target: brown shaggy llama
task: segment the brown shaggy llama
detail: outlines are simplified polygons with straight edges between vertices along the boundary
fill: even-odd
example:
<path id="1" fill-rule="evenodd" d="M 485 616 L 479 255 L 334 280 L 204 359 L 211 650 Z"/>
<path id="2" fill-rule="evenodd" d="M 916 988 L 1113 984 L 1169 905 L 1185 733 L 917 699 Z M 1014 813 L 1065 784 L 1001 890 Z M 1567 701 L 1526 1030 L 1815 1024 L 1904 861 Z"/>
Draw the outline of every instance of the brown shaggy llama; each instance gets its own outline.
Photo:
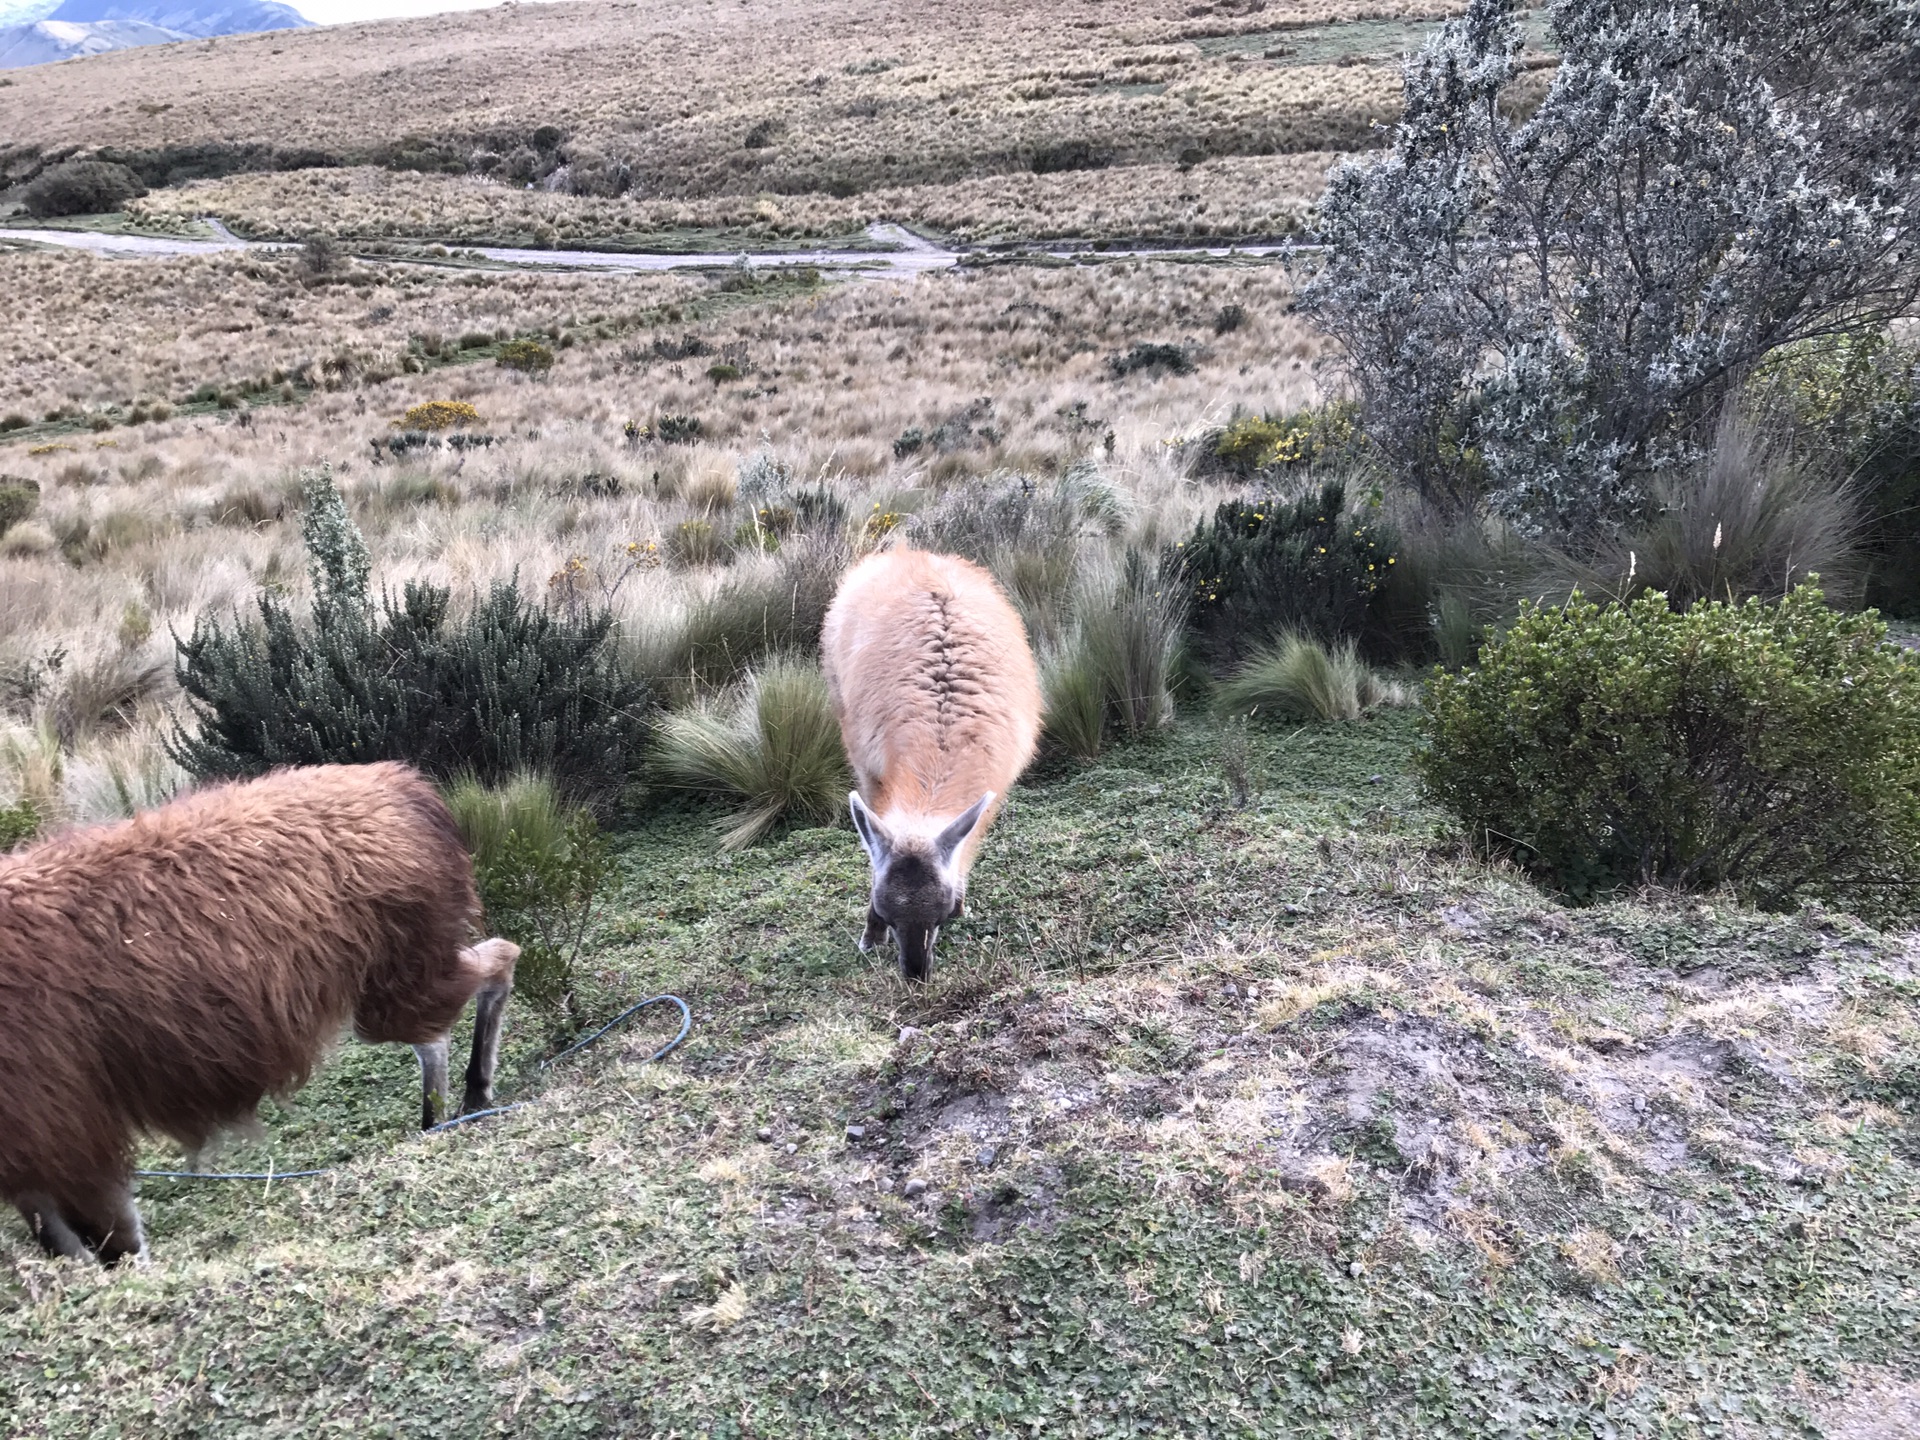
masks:
<path id="1" fill-rule="evenodd" d="M 873 869 L 869 914 L 859 948 L 867 951 L 893 932 L 904 978 L 926 980 L 940 926 L 963 911 L 967 879 L 982 840 L 1010 788 L 1034 756 L 1042 707 L 1039 675 L 1022 621 L 988 572 L 959 557 L 897 549 L 869 557 L 848 571 L 823 623 L 823 666 L 857 786 L 848 803 Z"/>
<path id="2" fill-rule="evenodd" d="M 350 1018 L 361 1039 L 414 1045 L 424 1071 L 423 1123 L 433 1123 L 445 1101 L 448 1031 L 469 998 L 479 998 L 463 1108 L 488 1107 L 502 1016 L 519 948 L 501 939 L 466 948 L 479 908 L 469 854 L 439 793 L 412 769 L 389 763 L 288 770 L 195 793 L 128 821 L 65 833 L 0 859 L 0 1197 L 16 1206 L 49 1253 L 114 1262 L 145 1244 L 130 1187 L 132 1141 L 140 1133 L 168 1135 L 196 1153 L 219 1128 L 249 1120 L 262 1097 L 299 1087 Z"/>

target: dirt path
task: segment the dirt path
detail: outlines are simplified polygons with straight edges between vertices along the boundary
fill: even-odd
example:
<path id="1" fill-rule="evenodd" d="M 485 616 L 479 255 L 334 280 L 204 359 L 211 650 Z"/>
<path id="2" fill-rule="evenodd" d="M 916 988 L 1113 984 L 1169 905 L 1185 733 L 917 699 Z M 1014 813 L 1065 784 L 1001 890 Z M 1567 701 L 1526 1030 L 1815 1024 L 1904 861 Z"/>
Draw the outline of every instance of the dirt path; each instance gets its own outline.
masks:
<path id="1" fill-rule="evenodd" d="M 742 262 L 768 268 L 803 266 L 847 270 L 872 278 L 901 278 L 951 268 L 972 252 L 946 249 L 893 224 L 876 224 L 868 228 L 869 238 L 897 248 L 881 250 L 836 250 L 671 254 L 521 249 L 502 247 L 459 247 L 461 253 L 478 255 L 496 263 L 555 271 L 620 271 L 653 272 L 726 266 Z M 293 248 L 290 242 L 250 241 L 235 235 L 217 220 L 207 220 L 214 239 L 197 239 L 46 229 L 0 229 L 0 241 L 14 240 L 131 258 L 213 254 L 245 250 L 281 250 Z M 1269 244 L 1240 247 L 1198 247 L 1191 249 L 1095 250 L 1089 247 L 1033 249 L 1023 253 L 1056 259 L 1097 258 L 1179 258 L 1271 257 L 1286 247 Z"/>

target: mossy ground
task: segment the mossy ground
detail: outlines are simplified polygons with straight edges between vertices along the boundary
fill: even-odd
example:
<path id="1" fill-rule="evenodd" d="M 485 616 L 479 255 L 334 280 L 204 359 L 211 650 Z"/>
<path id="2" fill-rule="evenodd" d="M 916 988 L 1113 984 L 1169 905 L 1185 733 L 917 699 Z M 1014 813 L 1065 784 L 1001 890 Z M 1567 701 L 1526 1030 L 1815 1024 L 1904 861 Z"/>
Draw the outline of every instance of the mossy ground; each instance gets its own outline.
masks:
<path id="1" fill-rule="evenodd" d="M 14 1221 L 0 1233 L 0 1412 L 17 1435 L 295 1435 L 1794 1435 L 1816 1433 L 1823 1387 L 1920 1376 L 1920 989 L 1911 942 L 1827 913 L 1761 916 L 1724 901 L 1643 896 L 1573 911 L 1461 853 L 1409 780 L 1410 720 L 1259 733 L 1254 804 L 1230 810 L 1209 725 L 1032 776 L 987 845 L 964 921 L 943 934 L 933 985 L 907 992 L 880 958 L 854 952 L 865 868 L 846 830 L 800 830 L 737 856 L 715 853 L 709 814 L 661 810 L 618 837 L 622 883 L 599 928 L 580 996 L 590 1017 L 664 988 L 693 1002 L 694 1037 L 663 1065 L 638 1064 L 671 1031 L 665 1010 L 533 1082 L 550 1027 L 521 1007 L 502 1075 L 537 1101 L 500 1119 L 421 1140 L 412 1056 L 347 1044 L 312 1085 L 218 1157 L 235 1168 L 341 1165 L 328 1177 L 270 1184 L 145 1184 L 152 1263 L 111 1275 L 39 1259 Z"/>

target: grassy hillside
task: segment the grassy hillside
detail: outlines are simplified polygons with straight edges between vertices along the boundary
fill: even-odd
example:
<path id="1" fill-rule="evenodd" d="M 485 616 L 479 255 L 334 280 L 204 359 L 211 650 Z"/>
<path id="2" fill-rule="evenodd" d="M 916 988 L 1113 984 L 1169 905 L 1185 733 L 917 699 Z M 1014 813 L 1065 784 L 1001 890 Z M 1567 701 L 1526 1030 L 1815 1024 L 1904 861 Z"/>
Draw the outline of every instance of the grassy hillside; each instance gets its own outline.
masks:
<path id="1" fill-rule="evenodd" d="M 323 1434 L 1004 1435 L 1809 1435 L 1830 1385 L 1897 1384 L 1920 1326 L 1920 1152 L 1914 1127 L 1920 1007 L 1911 943 L 1832 915 L 1760 916 L 1719 900 L 1648 897 L 1573 912 L 1462 855 L 1409 785 L 1410 720 L 1393 719 L 1256 733 L 1254 804 L 1227 809 L 1215 731 L 1199 719 L 1085 768 L 1034 774 L 987 846 L 966 920 L 945 934 L 933 985 L 911 992 L 854 947 L 863 865 L 846 829 L 799 831 L 737 856 L 715 855 L 706 814 L 668 811 L 619 836 L 621 887 L 597 927 L 585 1004 L 594 1015 L 664 987 L 687 996 L 699 1018 L 691 1043 L 659 1067 L 637 1064 L 668 1030 L 652 1019 L 538 1081 L 543 1022 L 521 1006 L 505 1071 L 534 1105 L 424 1142 L 407 1131 L 416 1101 L 411 1056 L 348 1045 L 314 1085 L 220 1157 L 238 1167 L 339 1164 L 330 1177 L 262 1185 L 144 1185 L 154 1256 L 147 1269 L 107 1275 L 39 1260 L 15 1225 L 0 1240 L 0 1409 L 20 1436 Z"/>
<path id="2" fill-rule="evenodd" d="M 578 0 L 383 23 L 237 37 L 111 54 L 74 65 L 16 71 L 0 92 L 0 214 L 8 187 L 78 149 L 129 163 L 160 193 L 139 212 L 163 223 L 207 213 L 266 234 L 326 230 L 575 244 L 716 224 L 759 234 L 839 235 L 876 218 L 918 224 L 974 240 L 1066 235 L 1274 235 L 1298 225 L 1330 154 L 1367 148 L 1399 107 L 1399 62 L 1454 5 L 1445 0 L 1278 0 L 1272 4 L 1076 0 L 1042 6 L 995 0 L 916 8 L 859 0 L 760 0 L 737 4 Z"/>

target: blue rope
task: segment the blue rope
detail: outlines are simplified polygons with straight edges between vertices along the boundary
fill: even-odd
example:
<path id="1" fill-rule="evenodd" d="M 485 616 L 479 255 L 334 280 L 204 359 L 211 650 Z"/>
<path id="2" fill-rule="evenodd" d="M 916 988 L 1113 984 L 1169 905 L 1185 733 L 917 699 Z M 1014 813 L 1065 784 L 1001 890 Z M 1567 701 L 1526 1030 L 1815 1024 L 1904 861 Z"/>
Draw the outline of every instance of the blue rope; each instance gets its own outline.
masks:
<path id="1" fill-rule="evenodd" d="M 641 1063 L 656 1063 L 678 1048 L 689 1036 L 693 1022 L 690 1007 L 677 995 L 663 994 L 633 1004 L 595 1031 L 540 1063 L 538 1068 L 543 1070 L 597 1042 L 634 1015 L 651 1006 L 670 1002 L 680 1010 L 681 1024 L 675 1036 Z M 136 1170 L 132 1173 L 138 1178 L 185 1180 L 262 1181 L 312 1177 L 334 1173 L 332 1167 L 285 1172 L 197 1172 Z M 522 1101 L 455 1117 L 427 1128 L 419 1133 L 428 1134 L 451 1129 L 476 1121 L 525 1108 L 532 1101 Z"/>

